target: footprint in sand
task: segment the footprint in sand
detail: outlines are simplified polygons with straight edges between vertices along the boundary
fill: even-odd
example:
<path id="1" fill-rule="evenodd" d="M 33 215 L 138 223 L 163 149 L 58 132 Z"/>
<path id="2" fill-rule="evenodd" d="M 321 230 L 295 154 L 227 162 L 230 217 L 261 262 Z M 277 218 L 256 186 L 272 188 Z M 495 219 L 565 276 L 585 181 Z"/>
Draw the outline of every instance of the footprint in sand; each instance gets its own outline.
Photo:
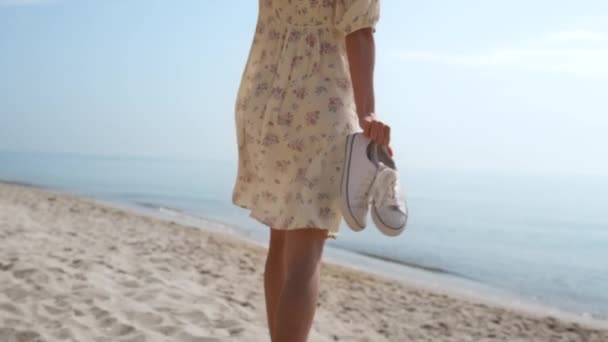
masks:
<path id="1" fill-rule="evenodd" d="M 236 336 L 240 334 L 245 330 L 242 326 L 240 322 L 236 320 L 232 320 L 228 319 L 229 320 L 219 320 L 215 321 L 213 325 L 215 328 L 227 330 L 231 336 Z"/>
<path id="2" fill-rule="evenodd" d="M 119 321 L 119 319 L 111 315 L 109 311 L 103 309 L 96 306 L 93 306 L 90 310 L 90 312 L 93 316 L 97 322 L 99 328 L 100 328 L 111 337 L 122 337 L 136 332 L 136 328 L 132 326 Z"/>
<path id="3" fill-rule="evenodd" d="M 121 286 L 122 285 L 128 288 L 139 288 L 141 287 L 140 283 L 135 280 L 127 280 L 122 282 L 121 281 Z"/>
<path id="4" fill-rule="evenodd" d="M 74 337 L 72 333 L 69 328 L 63 327 L 65 328 L 60 328 L 56 331 L 58 332 L 53 333 L 53 336 L 62 341 L 69 341 L 74 340 Z"/>
<path id="5" fill-rule="evenodd" d="M 164 326 L 160 326 L 154 329 L 160 332 L 162 334 L 166 336 L 172 337 L 174 335 L 179 331 L 179 328 L 176 326 L 170 326 L 168 325 Z"/>
<path id="6" fill-rule="evenodd" d="M 0 311 L 3 311 L 14 315 L 19 316 L 23 314 L 21 310 L 17 307 L 14 305 L 10 303 L 0 303 Z"/>
<path id="7" fill-rule="evenodd" d="M 126 324 L 120 322 L 117 318 L 113 317 L 106 317 L 99 321 L 98 320 L 99 327 L 103 329 L 109 336 L 115 337 L 119 337 L 128 335 L 136 331 L 133 326 Z"/>
<path id="8" fill-rule="evenodd" d="M 127 315 L 128 318 L 141 325 L 149 328 L 153 327 L 157 327 L 163 323 L 163 319 L 161 316 L 154 313 L 144 312 L 129 312 Z"/>
<path id="9" fill-rule="evenodd" d="M 39 333 L 30 330 L 22 331 L 11 328 L 6 328 L 0 327 L 0 340 L 4 342 L 14 342 L 12 341 L 19 342 L 42 342 L 44 341 Z"/>
<path id="10" fill-rule="evenodd" d="M 216 338 L 210 337 L 195 336 L 188 333 L 181 331 L 176 337 L 175 341 L 184 342 L 221 342 L 221 340 Z"/>
<path id="11" fill-rule="evenodd" d="M 195 324 L 203 322 L 208 322 L 209 318 L 204 312 L 195 310 L 195 311 L 188 312 L 183 314 L 183 318 L 184 317 L 191 323 Z"/>
<path id="12" fill-rule="evenodd" d="M 38 272 L 36 269 L 32 268 L 24 268 L 26 269 L 22 269 L 14 270 L 12 273 L 15 278 L 24 280 L 29 278 L 33 275 Z"/>
<path id="13" fill-rule="evenodd" d="M 52 316 L 57 316 L 65 313 L 71 308 L 64 308 L 48 305 L 43 305 L 43 307 L 47 313 L 51 315 Z"/>
<path id="14" fill-rule="evenodd" d="M 121 342 L 146 342 L 147 340 L 144 334 L 138 334 L 132 337 L 126 338 L 121 339 Z"/>
<path id="15" fill-rule="evenodd" d="M 15 286 L 4 290 L 4 294 L 13 302 L 21 302 L 24 298 L 28 296 L 28 291 L 27 291 L 22 288 L 18 286 Z"/>
<path id="16" fill-rule="evenodd" d="M 134 296 L 133 299 L 137 300 L 139 302 L 152 302 L 158 295 L 158 291 L 154 290 L 156 291 L 146 291 L 142 293 L 136 294 L 134 292 Z"/>
<path id="17" fill-rule="evenodd" d="M 109 316 L 109 312 L 98 307 L 94 306 L 93 306 L 90 311 L 95 319 L 100 320 L 101 320 Z"/>
<path id="18" fill-rule="evenodd" d="M 8 262 L 10 263 L 4 264 L 0 262 L 0 271 L 9 271 L 14 265 L 15 264 Z"/>
<path id="19" fill-rule="evenodd" d="M 172 299 L 177 301 L 181 301 L 181 300 L 183 297 L 184 296 L 180 293 L 176 292 L 167 292 L 166 295 L 167 296 Z"/>

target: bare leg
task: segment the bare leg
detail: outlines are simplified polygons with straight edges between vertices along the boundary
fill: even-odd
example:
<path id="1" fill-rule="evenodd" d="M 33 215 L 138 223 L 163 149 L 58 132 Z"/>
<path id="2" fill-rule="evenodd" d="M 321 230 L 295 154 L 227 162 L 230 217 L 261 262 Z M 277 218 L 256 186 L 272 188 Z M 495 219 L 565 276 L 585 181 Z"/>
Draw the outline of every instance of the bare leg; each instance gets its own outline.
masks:
<path id="1" fill-rule="evenodd" d="M 286 232 L 281 230 L 271 229 L 269 248 L 265 266 L 264 279 L 264 285 L 267 316 L 270 336 L 272 336 L 275 330 L 275 322 L 276 312 L 282 287 L 284 282 L 285 274 L 284 254 L 285 236 Z"/>
<path id="2" fill-rule="evenodd" d="M 312 325 L 317 305 L 320 277 L 320 268 L 323 249 L 327 235 L 326 231 L 315 229 L 298 229 L 286 233 L 284 254 L 286 267 L 284 286 L 282 290 L 275 318 L 275 329 L 273 333 L 272 342 L 306 342 Z"/>

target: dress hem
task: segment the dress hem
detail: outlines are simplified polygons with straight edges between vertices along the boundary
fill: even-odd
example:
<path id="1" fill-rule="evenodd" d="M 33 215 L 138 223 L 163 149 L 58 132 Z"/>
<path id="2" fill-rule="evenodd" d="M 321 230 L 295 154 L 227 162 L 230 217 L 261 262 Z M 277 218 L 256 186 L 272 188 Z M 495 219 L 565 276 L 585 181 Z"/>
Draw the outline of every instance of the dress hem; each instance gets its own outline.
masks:
<path id="1" fill-rule="evenodd" d="M 252 208 L 245 204 L 237 201 L 233 201 L 233 204 L 243 209 L 249 210 L 249 216 L 259 222 L 267 226 L 271 229 L 286 231 L 300 230 L 305 229 L 314 229 L 327 231 L 327 238 L 337 239 L 339 232 L 335 232 L 329 229 L 320 227 L 305 227 L 289 228 L 273 227 L 273 224 L 264 220 L 261 216 L 257 215 L 254 208 Z"/>

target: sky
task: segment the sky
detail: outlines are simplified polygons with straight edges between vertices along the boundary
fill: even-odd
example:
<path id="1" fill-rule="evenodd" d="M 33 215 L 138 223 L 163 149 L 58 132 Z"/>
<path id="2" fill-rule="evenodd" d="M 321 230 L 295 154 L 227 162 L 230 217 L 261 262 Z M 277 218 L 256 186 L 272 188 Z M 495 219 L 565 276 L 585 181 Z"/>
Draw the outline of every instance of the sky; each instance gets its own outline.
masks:
<path id="1" fill-rule="evenodd" d="M 377 30 L 376 101 L 378 115 L 393 127 L 393 147 L 399 164 L 416 169 L 443 170 L 472 170 L 553 174 L 608 175 L 608 2 L 604 0 L 509 0 L 430 0 L 420 1 L 384 0 Z M 257 0 L 216 1 L 206 0 L 157 1 L 153 0 L 0 0 L 0 150 L 49 152 L 207 160 L 236 161 L 234 101 L 256 23 Z"/>

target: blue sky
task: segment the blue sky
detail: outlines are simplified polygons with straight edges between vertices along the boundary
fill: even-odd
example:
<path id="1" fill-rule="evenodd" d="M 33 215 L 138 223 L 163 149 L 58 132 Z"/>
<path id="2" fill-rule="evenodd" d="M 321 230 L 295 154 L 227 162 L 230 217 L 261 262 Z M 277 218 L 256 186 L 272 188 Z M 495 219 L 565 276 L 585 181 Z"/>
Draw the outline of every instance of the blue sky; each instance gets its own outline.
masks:
<path id="1" fill-rule="evenodd" d="M 426 169 L 608 175 L 608 95 L 608 2 L 604 0 L 556 1 L 427 0 L 423 1 L 383 0 L 381 21 L 377 29 L 377 112 L 393 126 L 393 144 L 399 163 L 408 167 Z M 192 0 L 167 1 L 117 0 L 96 1 L 80 0 L 0 0 L 0 149 L 8 150 L 205 159 L 235 160 L 233 101 L 255 27 L 257 0 L 222 1 Z"/>

